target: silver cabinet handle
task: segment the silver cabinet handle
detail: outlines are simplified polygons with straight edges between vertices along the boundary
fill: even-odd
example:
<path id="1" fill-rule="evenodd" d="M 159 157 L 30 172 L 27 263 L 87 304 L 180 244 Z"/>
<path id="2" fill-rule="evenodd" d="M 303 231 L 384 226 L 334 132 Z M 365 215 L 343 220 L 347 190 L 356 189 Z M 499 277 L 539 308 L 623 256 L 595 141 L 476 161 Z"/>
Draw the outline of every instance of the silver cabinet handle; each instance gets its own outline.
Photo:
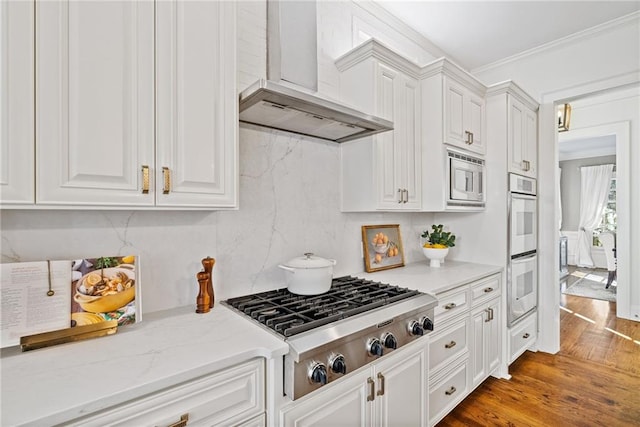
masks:
<path id="1" fill-rule="evenodd" d="M 368 377 L 367 380 L 368 386 L 369 384 L 370 390 L 369 394 L 367 397 L 367 401 L 373 401 L 375 396 L 374 397 L 375 391 L 375 383 L 371 377 Z"/>
<path id="2" fill-rule="evenodd" d="M 456 307 L 456 303 L 452 302 L 453 303 L 446 304 L 444 307 L 444 309 L 448 310 L 452 309 Z"/>
<path id="3" fill-rule="evenodd" d="M 487 318 L 486 316 L 485 322 L 490 322 L 491 320 L 491 314 L 490 310 L 492 310 L 488 308 L 484 310 L 487 314 Z"/>
<path id="4" fill-rule="evenodd" d="M 445 394 L 449 396 L 456 392 L 458 390 L 453 386 L 451 386 L 449 390 L 445 391 Z"/>
<path id="5" fill-rule="evenodd" d="M 403 196 L 404 194 L 402 189 L 398 188 L 399 197 L 398 198 L 398 203 L 403 203 Z"/>
<path id="6" fill-rule="evenodd" d="M 524 339 L 528 339 L 530 336 L 530 334 L 529 333 L 525 333 L 523 336 Z"/>
<path id="7" fill-rule="evenodd" d="M 377 377 L 380 381 L 380 390 L 378 390 L 377 395 L 379 396 L 383 396 L 385 392 L 385 379 L 382 373 L 378 372 L 380 373 L 377 373 Z"/>
<path id="8" fill-rule="evenodd" d="M 450 349 L 457 345 L 457 343 L 456 342 L 452 340 L 450 343 L 446 344 L 445 343 L 445 348 L 448 349 Z"/>
<path id="9" fill-rule="evenodd" d="M 404 203 L 407 203 L 409 199 L 409 194 L 407 189 L 404 189 L 403 192 L 404 196 L 405 196 L 403 200 L 404 200 Z"/>
<path id="10" fill-rule="evenodd" d="M 490 314 L 490 320 L 494 320 L 494 310 L 491 308 L 489 308 Z"/>
<path id="11" fill-rule="evenodd" d="M 525 171 L 530 171 L 530 162 L 527 160 L 523 160 L 522 163 L 522 169 Z"/>

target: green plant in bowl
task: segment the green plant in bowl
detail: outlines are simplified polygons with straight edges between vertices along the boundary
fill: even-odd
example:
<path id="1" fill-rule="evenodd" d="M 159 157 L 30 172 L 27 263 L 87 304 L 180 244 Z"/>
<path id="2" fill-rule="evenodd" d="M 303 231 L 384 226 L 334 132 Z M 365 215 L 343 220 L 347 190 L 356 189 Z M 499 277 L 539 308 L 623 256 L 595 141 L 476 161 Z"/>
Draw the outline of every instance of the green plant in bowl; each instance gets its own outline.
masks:
<path id="1" fill-rule="evenodd" d="M 427 242 L 423 244 L 423 248 L 431 248 L 442 249 L 456 246 L 455 245 L 455 241 L 456 237 L 453 233 L 443 231 L 443 225 L 437 225 L 433 224 L 432 227 L 432 231 L 425 230 L 421 235 L 421 237 L 427 239 Z"/>

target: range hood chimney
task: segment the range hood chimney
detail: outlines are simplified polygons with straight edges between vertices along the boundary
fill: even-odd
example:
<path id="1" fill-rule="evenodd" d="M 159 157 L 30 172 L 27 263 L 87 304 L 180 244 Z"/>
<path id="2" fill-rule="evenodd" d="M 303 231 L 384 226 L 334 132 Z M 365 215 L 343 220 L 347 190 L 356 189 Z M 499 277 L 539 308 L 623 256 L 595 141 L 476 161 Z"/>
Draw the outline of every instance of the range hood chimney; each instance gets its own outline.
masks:
<path id="1" fill-rule="evenodd" d="M 317 89 L 317 36 L 316 1 L 289 1 L 267 0 L 267 25 L 268 29 L 267 70 L 268 80 L 261 79 L 240 94 L 239 107 L 239 121 L 314 137 L 341 143 L 393 129 L 393 123 L 387 120 L 363 113 L 316 95 Z"/>

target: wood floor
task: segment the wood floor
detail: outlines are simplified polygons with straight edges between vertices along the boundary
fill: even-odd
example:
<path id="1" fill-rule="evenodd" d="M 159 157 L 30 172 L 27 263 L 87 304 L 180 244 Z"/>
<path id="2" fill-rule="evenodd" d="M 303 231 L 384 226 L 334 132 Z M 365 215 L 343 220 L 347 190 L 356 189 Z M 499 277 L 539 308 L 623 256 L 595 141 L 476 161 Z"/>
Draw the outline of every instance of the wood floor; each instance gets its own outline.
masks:
<path id="1" fill-rule="evenodd" d="M 439 423 L 437 427 L 454 426 L 605 426 L 609 427 L 628 426 L 640 426 L 640 323 L 615 318 L 615 303 L 562 294 L 560 319 L 561 337 L 561 351 L 555 355 L 540 352 L 536 353 L 528 351 L 510 366 L 511 380 L 503 380 L 490 377 Z"/>

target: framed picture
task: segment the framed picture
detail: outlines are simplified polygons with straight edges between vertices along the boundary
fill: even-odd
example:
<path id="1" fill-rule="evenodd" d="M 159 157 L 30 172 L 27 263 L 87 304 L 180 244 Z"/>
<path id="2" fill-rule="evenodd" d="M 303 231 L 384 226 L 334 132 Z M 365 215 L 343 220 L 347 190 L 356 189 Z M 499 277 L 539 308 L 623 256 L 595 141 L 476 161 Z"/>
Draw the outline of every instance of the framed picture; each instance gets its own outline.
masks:
<path id="1" fill-rule="evenodd" d="M 404 266 L 404 256 L 399 225 L 394 223 L 393 225 L 368 225 L 362 226 L 362 237 L 366 272 L 372 272 Z"/>

